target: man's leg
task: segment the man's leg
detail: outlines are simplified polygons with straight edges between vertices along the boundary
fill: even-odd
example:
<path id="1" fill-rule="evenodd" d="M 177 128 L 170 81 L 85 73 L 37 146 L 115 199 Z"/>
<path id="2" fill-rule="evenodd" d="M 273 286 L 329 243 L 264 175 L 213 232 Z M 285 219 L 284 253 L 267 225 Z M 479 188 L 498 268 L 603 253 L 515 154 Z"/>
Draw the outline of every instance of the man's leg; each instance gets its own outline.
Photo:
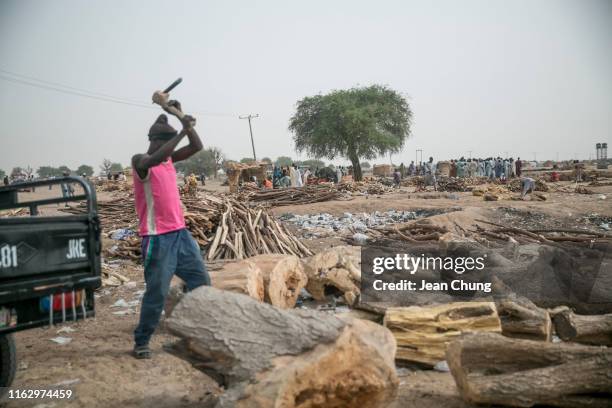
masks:
<path id="1" fill-rule="evenodd" d="M 211 286 L 211 281 L 207 269 L 202 258 L 199 246 L 188 230 L 185 229 L 180 231 L 180 244 L 178 252 L 178 261 L 176 271 L 176 275 L 185 282 L 187 290 L 190 291 L 202 285 Z"/>
<path id="2" fill-rule="evenodd" d="M 178 237 L 178 232 L 148 237 L 143 238 L 142 250 L 145 268 L 145 275 L 146 289 L 142 300 L 139 324 L 134 332 L 136 348 L 148 345 L 149 341 L 157 326 L 163 309 L 165 298 L 168 293 L 171 279 L 176 269 L 177 261 Z"/>

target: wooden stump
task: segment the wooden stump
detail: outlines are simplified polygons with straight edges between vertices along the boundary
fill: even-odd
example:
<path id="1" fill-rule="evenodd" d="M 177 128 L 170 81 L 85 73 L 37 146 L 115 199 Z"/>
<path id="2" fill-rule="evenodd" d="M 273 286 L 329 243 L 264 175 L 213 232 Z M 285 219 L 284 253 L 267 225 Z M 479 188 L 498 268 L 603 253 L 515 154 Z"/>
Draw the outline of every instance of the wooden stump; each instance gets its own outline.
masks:
<path id="1" fill-rule="evenodd" d="M 551 341 L 552 335 L 552 325 L 550 316 L 546 310 L 538 307 L 532 302 L 525 298 L 517 296 L 513 296 L 496 301 L 496 305 L 501 322 L 502 330 L 502 334 L 508 337 L 536 340 Z"/>
<path id="2" fill-rule="evenodd" d="M 201 287 L 185 295 L 167 322 L 170 331 L 181 339 L 168 350 L 172 353 L 187 360 L 226 387 L 226 392 L 221 396 L 217 407 L 256 408 L 272 407 L 283 408 L 348 407 L 384 407 L 386 401 L 393 396 L 398 383 L 394 366 L 395 342 L 390 332 L 382 326 L 364 320 L 339 318 L 333 315 L 309 310 L 283 310 L 265 303 L 260 303 L 247 296 L 222 291 L 209 287 Z"/>
<path id="3" fill-rule="evenodd" d="M 501 332 L 501 326 L 494 302 L 457 302 L 445 304 L 421 307 L 417 306 L 388 308 L 384 318 L 384 325 L 392 331 L 398 346 L 396 360 L 415 362 L 431 366 L 445 359 L 446 350 L 449 343 L 460 336 L 463 332 L 474 331 L 484 331 Z"/>
<path id="4" fill-rule="evenodd" d="M 517 407 L 531 407 L 537 404 L 564 407 L 610 407 L 612 403 L 612 350 L 607 348 L 558 343 L 554 344 L 538 341 L 514 339 L 491 333 L 470 333 L 451 343 L 448 348 L 447 359 L 452 374 L 463 398 L 472 403 L 510 406 Z"/>
<path id="5" fill-rule="evenodd" d="M 247 260 L 241 262 L 227 263 L 219 270 L 209 272 L 211 278 L 212 286 L 219 289 L 247 295 L 259 301 L 263 302 L 265 292 L 263 275 L 261 269 L 251 261 Z"/>
<path id="6" fill-rule="evenodd" d="M 305 287 L 308 279 L 305 273 L 302 265 L 298 257 L 292 255 L 270 254 L 254 256 L 243 262 L 250 262 L 261 270 L 263 278 L 265 291 L 265 301 L 275 306 L 285 309 L 294 307 L 297 301 L 301 289 Z"/>
<path id="7" fill-rule="evenodd" d="M 326 292 L 327 287 L 342 293 L 348 305 L 353 305 L 359 297 L 360 291 L 359 285 L 361 281 L 361 251 L 360 247 L 354 246 L 337 246 L 321 252 L 304 260 L 304 268 L 305 272 L 308 277 L 308 282 L 306 286 L 307 291 L 317 300 L 325 300 Z"/>
<path id="8" fill-rule="evenodd" d="M 561 307 L 554 311 L 553 318 L 555 329 L 560 338 L 566 341 L 572 341 L 586 344 L 612 346 L 612 314 L 598 315 L 578 315 L 574 313 L 567 307 Z"/>

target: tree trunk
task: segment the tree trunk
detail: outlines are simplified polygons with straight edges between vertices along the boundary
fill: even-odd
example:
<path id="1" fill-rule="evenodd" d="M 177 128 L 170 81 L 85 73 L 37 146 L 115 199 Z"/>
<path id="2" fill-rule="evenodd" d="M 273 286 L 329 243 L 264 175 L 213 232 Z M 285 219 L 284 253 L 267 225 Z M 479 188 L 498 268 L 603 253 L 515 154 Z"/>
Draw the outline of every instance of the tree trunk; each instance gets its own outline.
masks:
<path id="1" fill-rule="evenodd" d="M 323 407 L 340 408 L 384 407 L 386 401 L 393 396 L 398 384 L 394 366 L 395 342 L 389 330 L 374 323 L 357 319 L 342 319 L 329 314 L 308 310 L 282 310 L 242 295 L 221 291 L 211 287 L 200 287 L 184 296 L 166 323 L 170 331 L 181 339 L 167 350 L 186 360 L 215 379 L 226 388 L 216 407 L 255 408 L 307 408 Z"/>
<path id="2" fill-rule="evenodd" d="M 515 296 L 495 301 L 501 322 L 502 330 L 502 334 L 509 337 L 546 341 L 550 341 L 552 336 L 552 326 L 550 317 L 547 310 L 538 307 L 532 302 L 525 298 L 517 296 Z"/>
<path id="3" fill-rule="evenodd" d="M 306 286 L 308 279 L 304 271 L 303 266 L 299 258 L 293 255 L 271 254 L 264 254 L 252 257 L 245 261 L 239 263 L 248 262 L 254 264 L 262 273 L 265 291 L 265 301 L 275 306 L 285 309 L 294 307 L 301 290 Z"/>
<path id="4" fill-rule="evenodd" d="M 560 338 L 566 341 L 572 341 L 586 344 L 612 346 L 612 314 L 586 316 L 574 314 L 569 308 L 564 307 L 560 310 L 557 310 L 553 315 L 553 320 L 556 331 Z"/>
<path id="5" fill-rule="evenodd" d="M 361 181 L 363 177 L 362 176 L 362 172 L 360 162 L 356 152 L 351 151 L 350 150 L 348 155 L 350 160 L 353 167 L 353 177 L 354 181 Z"/>
<path id="6" fill-rule="evenodd" d="M 501 332 L 501 326 L 494 302 L 457 302 L 445 304 L 419 307 L 420 306 L 388 308 L 384 318 L 384 326 L 389 328 L 395 337 L 398 346 L 396 360 L 415 362 L 432 366 L 445 359 L 446 348 L 449 342 L 459 337 L 464 331 L 484 331 Z"/>
<path id="7" fill-rule="evenodd" d="M 471 333 L 453 342 L 448 346 L 447 359 L 452 374 L 463 398 L 471 403 L 520 407 L 531 407 L 537 404 L 564 407 L 609 407 L 612 401 L 612 350 L 606 348 L 565 344 L 561 343 L 555 344 L 538 341 L 513 339 L 491 333 Z"/>
<path id="8" fill-rule="evenodd" d="M 211 278 L 212 286 L 219 289 L 247 295 L 263 303 L 265 292 L 263 274 L 260 268 L 251 261 L 247 260 L 240 262 L 228 263 L 220 270 L 209 272 Z"/>
<path id="9" fill-rule="evenodd" d="M 327 289 L 332 288 L 342 294 L 349 305 L 353 305 L 358 298 L 360 293 L 361 271 L 360 272 L 361 256 L 361 248 L 357 246 L 338 246 L 326 250 L 304 260 L 304 270 L 308 278 L 306 289 L 316 300 L 325 300 Z"/>

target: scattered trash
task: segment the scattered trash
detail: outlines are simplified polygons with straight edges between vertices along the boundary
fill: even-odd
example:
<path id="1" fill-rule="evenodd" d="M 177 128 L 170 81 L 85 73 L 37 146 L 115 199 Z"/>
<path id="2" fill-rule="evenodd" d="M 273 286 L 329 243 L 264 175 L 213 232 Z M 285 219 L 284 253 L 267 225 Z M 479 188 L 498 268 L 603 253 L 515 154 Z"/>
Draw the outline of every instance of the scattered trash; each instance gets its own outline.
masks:
<path id="1" fill-rule="evenodd" d="M 71 333 L 76 331 L 76 330 L 69 326 L 64 326 L 55 332 L 58 334 L 65 333 Z"/>
<path id="2" fill-rule="evenodd" d="M 129 306 L 128 302 L 123 299 L 119 299 L 112 305 L 111 306 L 111 307 L 116 308 L 122 308 L 129 307 Z"/>
<path id="3" fill-rule="evenodd" d="M 366 244 L 367 240 L 368 240 L 368 236 L 362 233 L 356 233 L 352 236 L 352 240 L 357 244 L 362 245 Z"/>
<path id="4" fill-rule="evenodd" d="M 72 340 L 72 338 L 59 336 L 58 337 L 52 338 L 50 340 L 60 345 L 62 345 L 69 344 Z"/>
<path id="5" fill-rule="evenodd" d="M 397 223 L 401 223 L 446 212 L 449 210 L 432 210 L 402 211 L 391 210 L 383 212 L 377 211 L 371 213 L 363 213 L 353 214 L 345 211 L 339 218 L 327 213 L 299 215 L 295 214 L 284 214 L 280 216 L 281 220 L 292 223 L 307 231 L 306 236 L 316 237 L 323 232 L 346 233 L 350 232 L 361 233 L 367 232 L 371 228 Z"/>
<path id="6" fill-rule="evenodd" d="M 110 232 L 109 235 L 111 239 L 116 240 L 125 240 L 130 237 L 135 236 L 136 234 L 133 230 L 129 229 L 121 228 L 123 229 L 118 229 Z"/>
<path id="7" fill-rule="evenodd" d="M 136 300 L 134 300 L 127 302 L 127 305 L 130 307 L 134 307 L 139 305 L 140 304 L 140 300 L 138 299 Z"/>
<path id="8" fill-rule="evenodd" d="M 601 200 L 605 200 L 606 198 L 606 196 L 602 194 L 603 195 L 599 195 L 598 198 Z"/>
<path id="9" fill-rule="evenodd" d="M 126 310 L 122 310 L 113 312 L 113 315 L 117 315 L 119 316 L 135 314 L 135 311 L 131 309 L 124 309 Z"/>
<path id="10" fill-rule="evenodd" d="M 72 385 L 80 383 L 81 380 L 77 378 L 78 379 L 72 379 L 66 380 L 56 383 L 51 386 L 55 387 L 63 387 Z"/>
<path id="11" fill-rule="evenodd" d="M 439 361 L 439 362 L 435 364 L 433 368 L 435 371 L 444 372 L 450 372 L 450 369 L 447 363 L 447 361 Z"/>

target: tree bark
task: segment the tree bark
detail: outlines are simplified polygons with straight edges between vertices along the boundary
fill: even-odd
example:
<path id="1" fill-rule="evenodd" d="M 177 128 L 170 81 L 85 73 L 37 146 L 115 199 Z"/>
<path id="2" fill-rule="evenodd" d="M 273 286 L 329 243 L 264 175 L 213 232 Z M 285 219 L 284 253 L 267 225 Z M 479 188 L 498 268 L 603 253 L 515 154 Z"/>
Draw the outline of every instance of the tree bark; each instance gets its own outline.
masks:
<path id="1" fill-rule="evenodd" d="M 556 311 L 553 315 L 553 320 L 556 331 L 560 338 L 566 341 L 571 341 L 586 344 L 612 346 L 612 314 L 585 316 L 587 315 L 578 315 L 572 312 L 569 308 L 564 307 Z"/>
<path id="2" fill-rule="evenodd" d="M 387 309 L 384 319 L 384 325 L 392 331 L 398 346 L 396 360 L 415 362 L 431 366 L 445 359 L 446 348 L 449 342 L 459 337 L 465 331 L 482 331 L 501 332 L 501 326 L 494 302 L 456 302 L 442 305 L 401 307 Z"/>
<path id="3" fill-rule="evenodd" d="M 501 322 L 502 335 L 510 337 L 546 341 L 550 341 L 552 337 L 552 325 L 550 316 L 546 310 L 538 307 L 531 301 L 523 297 L 512 295 L 511 296 L 495 301 Z"/>
<path id="4" fill-rule="evenodd" d="M 226 387 L 226 391 L 219 400 L 217 407 L 254 408 L 275 407 L 279 408 L 334 407 L 381 407 L 393 396 L 398 383 L 394 366 L 395 342 L 389 330 L 374 323 L 357 319 L 343 319 L 324 313 L 308 310 L 283 310 L 242 295 L 221 291 L 211 287 L 200 287 L 184 296 L 167 322 L 168 329 L 181 339 L 167 350 L 188 361 Z"/>
<path id="5" fill-rule="evenodd" d="M 471 403 L 523 407 L 531 407 L 537 404 L 564 407 L 609 407 L 612 401 L 612 350 L 599 347 L 547 343 L 539 341 L 512 339 L 494 333 L 471 333 L 453 342 L 448 346 L 447 359 L 452 374 L 463 398 Z"/>

